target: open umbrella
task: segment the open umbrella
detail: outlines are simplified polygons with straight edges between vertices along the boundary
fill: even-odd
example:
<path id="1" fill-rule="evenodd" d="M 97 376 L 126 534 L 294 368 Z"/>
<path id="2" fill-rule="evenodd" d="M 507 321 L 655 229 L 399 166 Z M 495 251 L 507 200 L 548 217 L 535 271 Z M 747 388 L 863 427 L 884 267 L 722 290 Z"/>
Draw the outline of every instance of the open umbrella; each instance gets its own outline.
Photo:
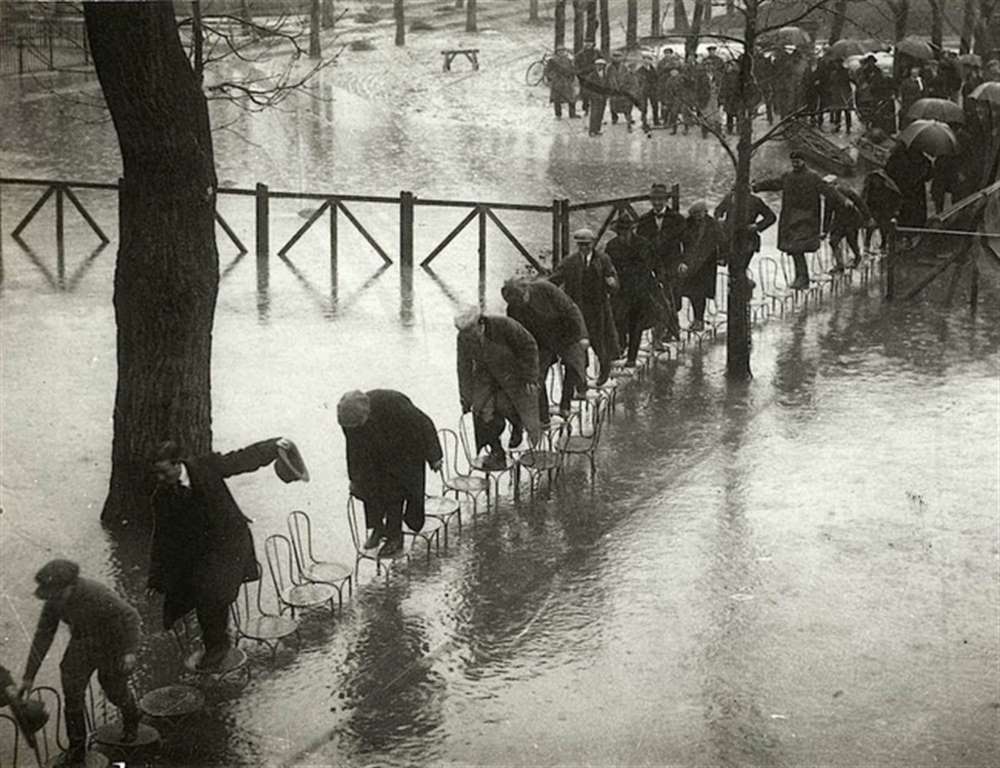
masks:
<path id="1" fill-rule="evenodd" d="M 798 27 L 791 26 L 787 27 L 782 27 L 767 37 L 777 45 L 800 46 L 812 46 L 812 40 L 804 30 Z"/>
<path id="2" fill-rule="evenodd" d="M 993 102 L 991 103 L 1000 104 L 1000 82 L 990 81 L 982 84 L 972 91 L 970 98 L 982 101 Z"/>
<path id="3" fill-rule="evenodd" d="M 928 155 L 935 157 L 952 154 L 956 151 L 958 142 L 954 132 L 947 124 L 934 120 L 920 119 L 913 122 L 899 134 L 898 139 L 908 147 L 914 148 Z"/>
<path id="4" fill-rule="evenodd" d="M 881 50 L 877 41 L 871 40 L 841 39 L 829 47 L 825 53 L 828 58 L 835 58 L 846 59 L 852 56 L 859 56 Z"/>
<path id="5" fill-rule="evenodd" d="M 959 56 L 957 60 L 960 64 L 968 66 L 982 66 L 982 60 L 980 56 L 976 54 L 968 53 Z"/>
<path id="6" fill-rule="evenodd" d="M 865 58 L 869 55 L 873 56 L 876 60 L 877 67 L 884 73 L 891 76 L 893 72 L 894 57 L 891 53 L 883 52 L 876 52 L 867 54 L 853 56 L 848 58 L 845 62 L 849 70 L 858 70 L 862 65 Z"/>
<path id="7" fill-rule="evenodd" d="M 946 123 L 965 124 L 965 114 L 961 107 L 948 99 L 938 98 L 922 98 L 913 103 L 906 113 L 906 117 L 913 119 L 923 119 L 940 121 Z"/>
<path id="8" fill-rule="evenodd" d="M 896 52 L 904 54 L 916 59 L 923 60 L 930 60 L 934 58 L 934 51 L 928 42 L 919 38 L 912 36 L 908 36 L 895 45 Z"/>

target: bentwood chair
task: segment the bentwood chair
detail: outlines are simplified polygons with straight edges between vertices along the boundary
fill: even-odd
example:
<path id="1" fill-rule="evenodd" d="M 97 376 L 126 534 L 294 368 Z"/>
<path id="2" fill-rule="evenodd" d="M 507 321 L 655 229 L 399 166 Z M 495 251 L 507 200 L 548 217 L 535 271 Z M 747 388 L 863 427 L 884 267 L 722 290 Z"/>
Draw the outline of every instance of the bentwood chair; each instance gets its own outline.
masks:
<path id="1" fill-rule="evenodd" d="M 299 621 L 291 616 L 281 616 L 265 607 L 263 599 L 263 578 L 242 584 L 236 600 L 231 606 L 231 613 L 234 624 L 237 644 L 246 639 L 266 647 L 270 652 L 272 663 L 276 660 L 277 651 L 282 641 L 294 635 L 298 646 L 301 641 L 299 634 Z M 263 570 L 258 562 L 258 572 Z"/>
<path id="2" fill-rule="evenodd" d="M 64 709 L 62 695 L 57 689 L 49 686 L 37 686 L 27 693 L 28 698 L 42 703 L 49 715 L 49 720 L 35 735 L 35 740 L 37 747 L 35 751 L 36 757 L 40 758 L 42 765 L 47 765 L 68 749 L 68 744 L 64 737 L 63 730 Z"/>
<path id="3" fill-rule="evenodd" d="M 554 427 L 544 434 L 538 445 L 530 448 L 516 457 L 514 476 L 514 484 L 515 498 L 519 497 L 520 477 L 522 471 L 528 475 L 530 493 L 533 498 L 537 479 L 543 475 L 547 476 L 550 487 L 554 479 L 557 479 L 561 471 L 564 454 L 562 450 L 571 432 L 569 421 Z"/>
<path id="4" fill-rule="evenodd" d="M 747 268 L 748 277 L 752 280 L 754 284 L 749 303 L 751 314 L 751 323 L 753 323 L 764 320 L 772 309 L 772 303 L 764 294 L 764 281 L 761 275 L 761 269 L 758 263 L 759 259 L 754 259 Z"/>
<path id="5" fill-rule="evenodd" d="M 124 726 L 120 719 L 117 707 L 108 700 L 100 687 L 95 687 L 92 677 L 87 686 L 85 705 L 85 716 L 88 728 L 90 744 L 98 747 L 113 760 L 128 762 L 141 752 L 147 752 L 159 744 L 160 736 L 159 731 L 144 723 L 139 723 L 135 740 L 127 742 L 123 740 Z M 130 679 L 129 686 L 134 697 L 138 700 Z"/>
<path id="6" fill-rule="evenodd" d="M 760 256 L 758 260 L 758 271 L 757 275 L 761 294 L 764 298 L 770 301 L 772 311 L 779 306 L 782 314 L 789 302 L 794 303 L 795 299 L 794 292 L 785 285 L 780 285 L 783 272 L 775 259 L 769 256 Z"/>
<path id="7" fill-rule="evenodd" d="M 384 559 L 379 556 L 379 546 L 368 550 L 364 546 L 366 535 L 366 526 L 363 503 L 350 494 L 347 501 L 347 514 L 350 533 L 355 552 L 354 579 L 358 577 L 359 568 L 361 560 L 369 560 L 376 564 L 376 574 L 381 574 L 383 564 L 385 564 L 387 582 L 389 577 L 390 567 L 395 561 L 396 557 Z"/>
<path id="8" fill-rule="evenodd" d="M 470 474 L 477 473 L 483 476 L 488 481 L 486 491 L 487 508 L 489 508 L 494 494 L 499 495 L 499 480 L 504 475 L 510 475 L 514 468 L 514 460 L 512 455 L 526 448 L 526 438 L 516 450 L 508 448 L 506 464 L 501 468 L 486 467 L 485 458 L 478 455 L 475 439 L 473 417 L 471 413 L 465 413 L 460 417 L 458 434 L 466 464 L 469 468 Z"/>
<path id="9" fill-rule="evenodd" d="M 592 476 L 596 475 L 596 452 L 600 441 L 605 419 L 607 415 L 607 410 L 601 402 L 597 402 L 587 409 L 590 419 L 585 421 L 583 410 L 574 416 L 577 427 L 563 442 L 559 449 L 564 457 L 578 455 L 586 456 L 589 460 Z"/>
<path id="10" fill-rule="evenodd" d="M 229 648 L 226 656 L 218 665 L 209 669 L 199 669 L 198 665 L 205 653 L 198 623 L 193 610 L 176 621 L 171 629 L 171 634 L 188 674 L 200 685 L 228 684 L 243 688 L 250 682 L 251 670 L 247 654 L 241 649 L 235 646 Z"/>
<path id="11" fill-rule="evenodd" d="M 296 564 L 300 572 L 307 581 L 332 585 L 337 592 L 339 609 L 343 610 L 343 598 L 342 591 L 345 585 L 348 589 L 349 595 L 353 595 L 352 568 L 336 561 L 320 560 L 314 556 L 311 531 L 311 518 L 302 510 L 295 510 L 288 515 L 287 524 Z"/>
<path id="12" fill-rule="evenodd" d="M 488 509 L 491 498 L 491 485 L 487 477 L 461 472 L 458 463 L 458 457 L 461 445 L 459 436 L 452 430 L 447 428 L 440 428 L 437 432 L 443 453 L 440 475 L 442 484 L 442 495 L 453 494 L 457 500 L 463 496 L 471 501 L 474 515 L 478 514 L 478 498 L 485 494 Z M 461 524 L 459 511 L 459 524 Z"/>
<path id="13" fill-rule="evenodd" d="M 287 608 L 294 619 L 297 611 L 305 611 L 321 607 L 329 607 L 331 615 L 335 615 L 334 596 L 337 590 L 330 584 L 310 581 L 304 577 L 298 567 L 292 545 L 288 538 L 281 534 L 271 534 L 265 541 L 265 554 L 269 572 L 279 604 L 279 615 L 283 615 Z"/>

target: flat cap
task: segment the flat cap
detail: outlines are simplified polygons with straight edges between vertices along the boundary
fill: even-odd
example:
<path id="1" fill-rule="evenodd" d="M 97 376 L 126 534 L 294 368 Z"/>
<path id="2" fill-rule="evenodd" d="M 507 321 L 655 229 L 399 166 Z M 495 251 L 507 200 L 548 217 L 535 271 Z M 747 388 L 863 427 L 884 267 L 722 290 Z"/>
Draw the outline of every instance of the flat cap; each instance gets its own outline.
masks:
<path id="1" fill-rule="evenodd" d="M 593 242 L 595 239 L 595 233 L 590 229 L 585 227 L 576 230 L 573 234 L 573 240 L 578 241 Z"/>
<path id="2" fill-rule="evenodd" d="M 43 599 L 51 598 L 64 588 L 75 583 L 79 576 L 80 568 L 75 562 L 63 559 L 55 559 L 45 564 L 35 575 L 35 580 L 38 585 L 35 592 L 36 597 Z"/>
<path id="3" fill-rule="evenodd" d="M 793 160 L 806 160 L 804 153 L 799 150 L 792 150 L 789 155 L 789 158 Z"/>

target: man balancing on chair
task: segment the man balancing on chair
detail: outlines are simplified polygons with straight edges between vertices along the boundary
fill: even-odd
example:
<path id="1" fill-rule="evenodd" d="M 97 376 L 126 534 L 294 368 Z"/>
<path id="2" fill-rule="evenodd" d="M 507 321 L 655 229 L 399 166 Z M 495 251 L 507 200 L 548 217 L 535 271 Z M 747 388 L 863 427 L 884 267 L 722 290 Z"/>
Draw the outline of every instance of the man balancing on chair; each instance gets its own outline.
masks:
<path id="1" fill-rule="evenodd" d="M 196 665 L 199 670 L 209 671 L 218 668 L 225 660 L 232 645 L 228 632 L 229 605 L 236 601 L 241 583 L 257 580 L 260 576 L 248 522 L 225 483 L 225 478 L 254 471 L 275 461 L 275 471 L 284 482 L 296 480 L 308 481 L 308 473 L 294 444 L 285 438 L 273 438 L 227 454 L 214 453 L 198 457 L 186 457 L 176 443 L 168 440 L 157 447 L 152 458 L 157 485 L 152 501 L 155 517 L 147 594 L 164 593 L 163 626 L 169 630 L 177 620 L 194 610 L 201 630 L 204 653 Z"/>
<path id="2" fill-rule="evenodd" d="M 53 641 L 60 622 L 67 623 L 72 634 L 60 664 L 69 749 L 60 757 L 59 766 L 84 765 L 87 739 L 87 726 L 85 716 L 85 697 L 88 683 L 95 670 L 108 700 L 120 708 L 123 724 L 122 743 L 132 743 L 137 737 L 140 712 L 127 680 L 135 667 L 140 635 L 140 616 L 134 608 L 105 586 L 80 576 L 79 565 L 68 560 L 56 559 L 43 566 L 35 576 L 37 587 L 35 595 L 44 602 L 19 691 L 21 697 L 33 688 L 35 676 Z"/>

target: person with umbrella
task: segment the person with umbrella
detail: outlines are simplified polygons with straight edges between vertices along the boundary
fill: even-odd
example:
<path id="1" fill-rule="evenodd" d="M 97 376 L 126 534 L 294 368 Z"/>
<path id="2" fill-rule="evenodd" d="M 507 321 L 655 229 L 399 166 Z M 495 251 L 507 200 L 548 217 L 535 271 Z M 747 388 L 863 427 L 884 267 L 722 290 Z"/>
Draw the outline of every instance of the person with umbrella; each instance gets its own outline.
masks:
<path id="1" fill-rule="evenodd" d="M 576 118 L 576 102 L 577 98 L 576 75 L 573 62 L 566 48 L 561 46 L 555 50 L 555 55 L 546 62 L 546 72 L 550 85 L 550 101 L 553 105 L 556 118 L 562 118 L 563 104 L 568 105 L 569 118 Z"/>
<path id="2" fill-rule="evenodd" d="M 434 422 L 403 393 L 387 389 L 374 389 L 366 392 L 356 390 L 345 393 L 337 404 L 337 419 L 345 437 L 347 465 L 351 494 L 363 502 L 368 535 L 364 547 L 370 550 L 385 540 L 377 555 L 381 558 L 393 557 L 403 550 L 402 524 L 404 520 L 412 531 L 421 531 L 425 520 L 425 463 L 436 473 L 442 468 L 443 454 Z"/>
<path id="3" fill-rule="evenodd" d="M 831 174 L 824 178 L 825 182 L 830 185 L 839 193 L 841 202 L 826 206 L 824 214 L 824 229 L 827 233 L 831 251 L 834 257 L 835 265 L 831 270 L 831 274 L 843 273 L 845 269 L 841 244 L 845 243 L 854 255 L 850 268 L 857 268 L 863 259 L 859 241 L 861 231 L 870 221 L 871 215 L 861 195 Z M 850 201 L 852 205 L 845 205 L 844 201 Z"/>
<path id="4" fill-rule="evenodd" d="M 758 182 L 752 186 L 753 192 L 768 191 L 778 191 L 782 192 L 778 237 L 778 248 L 792 257 L 795 271 L 795 278 L 789 287 L 795 290 L 809 289 L 810 281 L 806 254 L 819 250 L 821 238 L 821 198 L 825 198 L 829 204 L 851 206 L 853 202 L 842 198 L 837 191 L 828 184 L 817 174 L 806 166 L 804 154 L 797 150 L 790 152 L 791 171 L 780 176 Z"/>
<path id="5" fill-rule="evenodd" d="M 963 104 L 969 99 L 972 93 L 984 82 L 981 65 L 976 59 L 968 60 L 968 63 L 963 65 L 965 68 L 965 72 L 961 88 L 961 93 Z"/>
<path id="6" fill-rule="evenodd" d="M 635 367 L 643 331 L 653 326 L 656 318 L 656 304 L 654 298 L 658 289 L 652 262 L 652 246 L 650 242 L 634 233 L 635 222 L 629 216 L 619 216 L 612 226 L 617 235 L 607 243 L 605 250 L 619 277 L 620 287 L 612 299 L 616 326 L 619 333 L 620 344 L 626 351 L 626 367 Z"/>
<path id="7" fill-rule="evenodd" d="M 881 246 L 884 251 L 887 246 L 892 220 L 897 218 L 902 200 L 902 196 L 899 189 L 893 180 L 882 170 L 876 170 L 867 175 L 863 184 L 862 197 L 871 215 L 871 222 L 866 226 L 865 241 L 865 252 L 871 252 L 871 245 L 874 232 L 878 230 L 880 236 Z"/>
<path id="8" fill-rule="evenodd" d="M 901 196 L 898 224 L 904 227 L 922 227 L 926 224 L 927 216 L 926 198 L 927 192 L 926 187 L 931 175 L 931 164 L 927 156 L 914 145 L 908 145 L 901 141 L 891 152 L 884 169 L 886 174 L 896 184 Z"/>
<path id="9" fill-rule="evenodd" d="M 913 119 L 908 117 L 909 110 L 917 101 L 925 97 L 926 93 L 925 83 L 921 75 L 921 69 L 917 66 L 911 66 L 907 77 L 900 85 L 900 127 L 904 129 Z"/>
<path id="10" fill-rule="evenodd" d="M 519 322 L 505 316 L 484 314 L 476 307 L 470 306 L 458 313 L 454 320 L 457 331 L 457 366 L 460 400 L 463 413 L 472 413 L 477 453 L 487 446 L 490 451 L 483 464 L 484 469 L 497 470 L 507 467 L 507 457 L 500 439 L 506 424 L 510 424 L 509 449 L 521 445 L 525 429 L 533 446 L 540 437 L 537 390 L 538 382 L 538 349 L 534 338 Z"/>

